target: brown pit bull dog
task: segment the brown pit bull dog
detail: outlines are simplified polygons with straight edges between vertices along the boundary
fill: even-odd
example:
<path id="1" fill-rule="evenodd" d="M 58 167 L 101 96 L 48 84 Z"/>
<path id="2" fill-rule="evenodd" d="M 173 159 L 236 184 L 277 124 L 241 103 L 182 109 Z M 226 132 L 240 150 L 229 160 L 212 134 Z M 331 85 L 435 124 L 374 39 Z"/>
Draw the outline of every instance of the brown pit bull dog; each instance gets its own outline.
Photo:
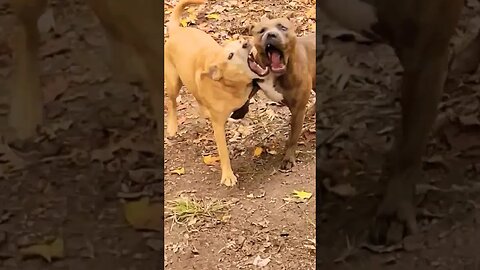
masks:
<path id="1" fill-rule="evenodd" d="M 189 27 L 180 27 L 180 15 L 185 7 L 192 4 L 202 4 L 206 0 L 181 0 L 175 8 L 168 24 L 169 37 L 165 45 L 165 79 L 168 96 L 168 110 L 167 133 L 170 137 L 176 134 L 178 125 L 176 107 L 176 102 L 181 86 L 184 85 L 195 97 L 199 104 L 200 110 L 204 117 L 210 118 L 212 124 L 220 158 L 222 172 L 221 183 L 227 186 L 233 186 L 238 181 L 231 168 L 225 133 L 225 123 L 232 112 L 241 107 L 247 101 L 252 90 L 252 80 L 264 77 L 269 72 L 268 68 L 262 68 L 254 59 L 252 52 L 253 46 L 249 41 L 237 41 L 229 43 L 222 47 L 209 35 L 201 30 Z"/>
<path id="2" fill-rule="evenodd" d="M 287 105 L 291 113 L 291 128 L 288 140 L 286 144 L 285 153 L 281 166 L 282 170 L 290 170 L 295 164 L 295 152 L 297 147 L 297 143 L 301 133 L 305 116 L 306 108 L 310 94 L 315 83 L 316 60 L 315 55 L 316 46 L 315 35 L 311 35 L 303 37 L 297 37 L 295 31 L 295 26 L 287 18 L 268 19 L 264 17 L 261 21 L 251 27 L 250 31 L 253 36 L 253 40 L 257 53 L 256 57 L 262 65 L 270 67 L 270 74 L 263 79 L 256 80 L 261 90 L 272 100 Z"/>
<path id="3" fill-rule="evenodd" d="M 421 175 L 421 160 L 432 125 L 436 117 L 438 104 L 442 93 L 446 77 L 449 54 L 449 41 L 455 30 L 464 2 L 462 0 L 317 0 L 317 7 L 335 21 L 344 26 L 370 37 L 379 38 L 389 43 L 394 49 L 404 69 L 401 91 L 402 117 L 396 129 L 397 133 L 394 147 L 384 174 L 389 180 L 385 191 L 383 200 L 379 206 L 371 236 L 373 241 L 379 243 L 391 243 L 399 241 L 405 233 L 414 233 L 418 231 L 416 219 L 416 208 L 414 202 L 415 184 Z"/>
<path id="4" fill-rule="evenodd" d="M 115 55 L 112 59 L 124 59 L 123 63 L 139 63 L 134 73 L 140 73 L 145 85 L 149 90 L 153 116 L 156 122 L 159 139 L 163 139 L 163 82 L 160 77 L 162 73 L 163 51 L 164 36 L 163 31 L 163 2 L 156 0 L 142 0 L 138 1 L 124 0 L 86 0 L 97 16 L 104 27 L 113 47 L 113 52 L 123 55 Z M 43 14 L 47 5 L 47 0 L 9 0 L 19 24 L 14 35 L 15 40 L 14 53 L 15 57 L 14 68 L 13 88 L 11 94 L 9 122 L 19 139 L 25 139 L 35 135 L 36 129 L 43 121 L 43 104 L 42 91 L 40 87 L 39 66 L 38 59 L 39 33 L 37 27 L 38 18 Z"/>

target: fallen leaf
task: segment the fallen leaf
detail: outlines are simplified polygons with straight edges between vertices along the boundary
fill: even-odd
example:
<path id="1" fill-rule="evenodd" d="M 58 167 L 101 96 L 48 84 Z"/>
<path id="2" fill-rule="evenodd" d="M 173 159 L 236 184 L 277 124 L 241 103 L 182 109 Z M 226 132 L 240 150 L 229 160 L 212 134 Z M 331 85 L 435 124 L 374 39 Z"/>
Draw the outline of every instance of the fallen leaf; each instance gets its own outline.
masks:
<path id="1" fill-rule="evenodd" d="M 185 169 L 184 167 L 180 167 L 171 171 L 172 174 L 183 175 L 185 174 Z"/>
<path id="2" fill-rule="evenodd" d="M 26 161 L 20 156 L 16 153 L 16 151 L 11 148 L 6 144 L 0 144 L 0 171 L 5 172 L 12 172 L 17 171 L 23 169 L 26 165 Z"/>
<path id="3" fill-rule="evenodd" d="M 227 222 L 231 219 L 231 215 L 225 215 L 221 218 L 222 222 Z"/>
<path id="4" fill-rule="evenodd" d="M 459 117 L 459 120 L 462 125 L 467 126 L 480 126 L 480 120 L 476 114 L 471 114 L 469 115 L 463 115 Z"/>
<path id="5" fill-rule="evenodd" d="M 61 36 L 61 37 L 54 39 L 49 39 L 40 49 L 40 53 L 41 58 L 51 57 L 52 56 L 65 53 L 71 50 L 69 40 L 66 36 Z"/>
<path id="6" fill-rule="evenodd" d="M 13 215 L 11 212 L 4 210 L 2 211 L 0 211 L 0 224 L 7 222 Z"/>
<path id="7" fill-rule="evenodd" d="M 203 162 L 207 165 L 213 165 L 217 163 L 219 160 L 220 162 L 220 158 L 216 156 L 206 155 L 208 156 L 203 156 Z"/>
<path id="8" fill-rule="evenodd" d="M 218 20 L 220 17 L 221 16 L 217 13 L 214 13 L 206 15 L 206 18 Z"/>
<path id="9" fill-rule="evenodd" d="M 311 250 L 316 250 L 316 240 L 314 239 L 307 239 L 306 242 L 308 243 L 304 244 L 304 247 Z"/>
<path id="10" fill-rule="evenodd" d="M 182 19 L 181 19 L 180 23 L 183 27 L 187 27 L 189 20 L 185 18 L 184 18 Z"/>
<path id="11" fill-rule="evenodd" d="M 127 221 L 130 225 L 136 229 L 143 230 L 152 230 L 159 231 L 163 229 L 163 206 L 159 203 L 150 203 L 149 197 L 144 197 L 139 200 L 128 202 L 124 205 L 124 211 L 125 217 Z"/>
<path id="12" fill-rule="evenodd" d="M 46 33 L 53 29 L 55 29 L 55 20 L 53 15 L 53 11 L 51 8 L 47 8 L 47 9 L 39 18 L 37 22 L 37 27 L 40 33 Z"/>
<path id="13" fill-rule="evenodd" d="M 306 14 L 307 18 L 314 19 L 316 18 L 316 7 L 313 7 L 309 9 Z"/>
<path id="14" fill-rule="evenodd" d="M 60 76 L 56 76 L 51 80 L 49 80 L 44 88 L 44 103 L 46 104 L 51 102 L 55 100 L 64 93 L 67 89 L 69 85 L 69 83 L 65 76 L 61 75 Z"/>
<path id="15" fill-rule="evenodd" d="M 149 239 L 146 241 L 146 245 L 150 247 L 152 249 L 156 251 L 163 251 L 163 241 L 159 239 Z"/>
<path id="16" fill-rule="evenodd" d="M 270 155 L 274 155 L 278 154 L 278 152 L 274 150 L 271 150 L 267 149 L 267 153 L 272 154 Z"/>
<path id="17" fill-rule="evenodd" d="M 326 183 L 324 180 L 324 184 L 325 186 L 328 191 L 337 195 L 341 197 L 351 197 L 356 195 L 357 193 L 356 189 L 350 184 L 349 183 L 345 184 L 340 184 L 333 186 L 328 185 L 330 184 L 325 184 Z"/>
<path id="18" fill-rule="evenodd" d="M 311 198 L 312 194 L 312 193 L 304 191 L 300 191 L 294 190 L 292 194 L 293 196 L 293 197 L 303 200 L 307 200 Z"/>
<path id="19" fill-rule="evenodd" d="M 56 238 L 52 243 L 44 244 L 32 245 L 28 247 L 22 248 L 18 251 L 24 256 L 41 256 L 50 263 L 54 258 L 64 258 L 64 241 L 60 238 Z"/>
<path id="20" fill-rule="evenodd" d="M 255 266 L 262 267 L 264 267 L 268 265 L 271 260 L 272 259 L 268 258 L 263 259 L 259 256 L 261 255 L 257 255 L 254 259 L 252 264 Z"/>
<path id="21" fill-rule="evenodd" d="M 254 150 L 253 156 L 255 157 L 259 157 L 263 152 L 263 148 L 261 147 L 256 147 Z"/>

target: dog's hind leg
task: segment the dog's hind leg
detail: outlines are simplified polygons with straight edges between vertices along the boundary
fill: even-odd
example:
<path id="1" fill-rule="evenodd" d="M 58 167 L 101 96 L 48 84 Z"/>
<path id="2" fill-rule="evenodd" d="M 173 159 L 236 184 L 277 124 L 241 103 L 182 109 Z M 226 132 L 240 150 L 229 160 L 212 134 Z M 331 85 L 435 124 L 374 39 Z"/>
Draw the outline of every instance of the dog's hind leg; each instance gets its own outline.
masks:
<path id="1" fill-rule="evenodd" d="M 182 85 L 181 81 L 175 68 L 173 64 L 167 59 L 165 59 L 165 77 L 166 89 L 168 96 L 168 100 L 167 105 L 168 109 L 167 122 L 167 136 L 171 137 L 175 136 L 178 129 L 177 106 L 177 102 L 176 100 L 179 94 L 180 89 Z"/>
<path id="2" fill-rule="evenodd" d="M 19 23 L 15 31 L 14 37 L 15 41 L 14 52 L 14 71 L 12 87 L 10 95 L 10 103 L 9 124 L 14 130 L 17 138 L 22 139 L 27 139 L 35 134 L 37 126 L 41 124 L 43 119 L 43 95 L 40 86 L 40 76 L 38 56 L 39 38 L 39 34 L 37 24 L 38 19 L 45 10 L 47 4 L 47 0 L 11 0 L 11 5 L 15 15 Z"/>

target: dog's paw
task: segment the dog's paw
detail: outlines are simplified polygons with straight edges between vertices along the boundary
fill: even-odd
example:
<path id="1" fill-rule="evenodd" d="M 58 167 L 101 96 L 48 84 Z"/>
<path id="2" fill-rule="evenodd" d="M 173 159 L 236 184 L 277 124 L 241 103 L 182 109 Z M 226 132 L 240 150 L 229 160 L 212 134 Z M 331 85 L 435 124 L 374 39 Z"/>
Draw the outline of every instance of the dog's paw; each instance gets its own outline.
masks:
<path id="1" fill-rule="evenodd" d="M 235 176 L 233 172 L 229 172 L 231 173 L 226 173 L 222 174 L 221 183 L 222 184 L 230 187 L 236 185 L 237 181 L 237 177 Z"/>
<path id="2" fill-rule="evenodd" d="M 370 230 L 370 240 L 375 244 L 385 244 L 389 245 L 399 243 L 406 235 L 415 234 L 418 232 L 418 227 L 416 219 L 416 210 L 414 196 L 414 188 L 410 183 L 414 182 L 409 178 L 416 177 L 412 173 L 407 172 L 392 178 L 387 188 L 385 196 L 378 209 L 374 224 Z"/>
<path id="3" fill-rule="evenodd" d="M 280 170 L 285 171 L 291 171 L 294 166 L 296 165 L 295 158 L 287 158 L 285 157 L 282 161 L 281 165 L 280 166 Z"/>
<path id="4" fill-rule="evenodd" d="M 178 127 L 173 125 L 169 125 L 167 128 L 167 138 L 171 139 L 171 138 L 175 137 L 176 133 L 177 133 Z"/>
<path id="5" fill-rule="evenodd" d="M 370 241 L 375 244 L 390 245 L 399 243 L 404 237 L 418 232 L 418 227 L 415 216 L 415 208 L 412 203 L 407 201 L 392 203 L 393 202 L 383 201 L 378 212 L 373 225 L 369 233 Z"/>

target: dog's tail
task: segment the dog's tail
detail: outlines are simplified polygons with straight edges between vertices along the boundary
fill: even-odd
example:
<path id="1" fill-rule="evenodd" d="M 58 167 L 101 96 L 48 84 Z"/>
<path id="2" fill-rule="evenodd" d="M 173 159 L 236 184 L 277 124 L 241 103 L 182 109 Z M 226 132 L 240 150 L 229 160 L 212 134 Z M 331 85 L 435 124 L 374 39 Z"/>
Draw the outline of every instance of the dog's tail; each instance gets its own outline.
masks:
<path id="1" fill-rule="evenodd" d="M 168 30 L 171 31 L 180 27 L 182 13 L 184 9 L 188 6 L 193 5 L 200 5 L 206 2 L 208 0 L 180 0 L 174 8 L 169 22 L 167 24 Z"/>

